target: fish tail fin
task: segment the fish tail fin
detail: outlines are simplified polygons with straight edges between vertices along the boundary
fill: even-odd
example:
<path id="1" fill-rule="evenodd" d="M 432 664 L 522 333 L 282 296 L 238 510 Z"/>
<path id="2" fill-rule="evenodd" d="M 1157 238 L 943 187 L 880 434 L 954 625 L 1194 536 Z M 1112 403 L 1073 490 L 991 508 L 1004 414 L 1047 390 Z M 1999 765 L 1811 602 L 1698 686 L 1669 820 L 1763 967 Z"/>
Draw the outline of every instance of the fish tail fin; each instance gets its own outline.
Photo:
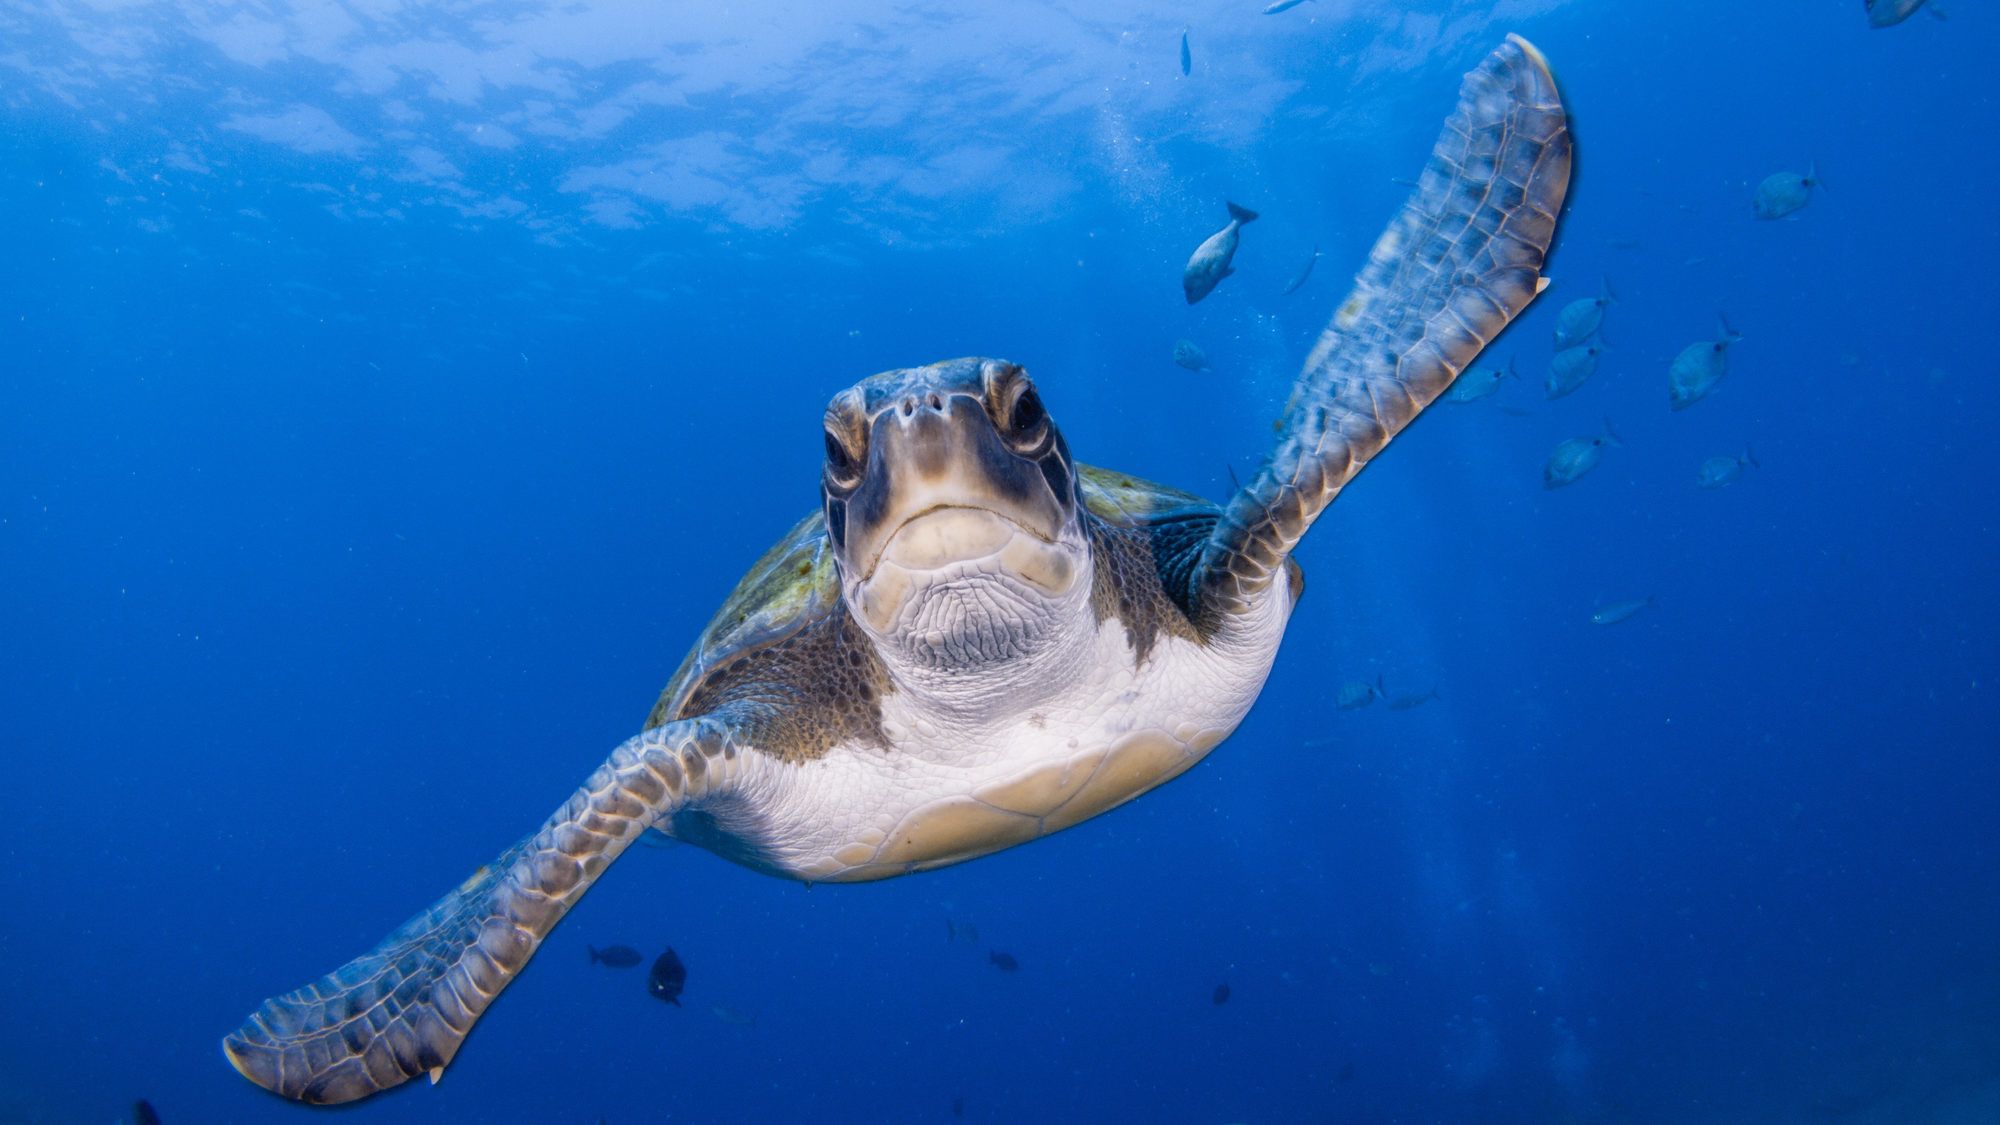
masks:
<path id="1" fill-rule="evenodd" d="M 1754 454 L 1754 450 L 1746 443 L 1743 460 L 1750 466 L 1761 468 L 1761 464 L 1756 458 Z"/>
<path id="2" fill-rule="evenodd" d="M 316 1104 L 349 1103 L 427 1073 L 435 1083 L 494 998 L 518 975 L 563 916 L 646 827 L 682 804 L 686 797 L 722 783 L 721 751 L 732 748 L 723 727 L 710 720 L 681 720 L 640 735 L 621 745 L 537 832 L 516 844 L 361 956 L 310 984 L 268 1000 L 221 1042 L 227 1059 L 243 1076 L 285 1098 Z"/>
<path id="3" fill-rule="evenodd" d="M 1604 438 L 1613 445 L 1621 447 L 1625 444 L 1622 439 L 1616 432 L 1611 421 L 1608 416 L 1604 418 Z"/>
<path id="4" fill-rule="evenodd" d="M 1378 698 L 1386 698 L 1387 696 L 1384 673 L 1378 673 L 1374 685 Z"/>
<path id="5" fill-rule="evenodd" d="M 1617 297 L 1609 282 L 1608 277 L 1602 277 L 1600 285 L 1600 303 L 1614 306 L 1617 302 Z"/>
<path id="6" fill-rule="evenodd" d="M 1743 334 L 1734 328 L 1724 313 L 1718 311 L 1718 320 L 1721 332 L 1721 341 L 1728 343 L 1733 343 L 1744 339 Z"/>
<path id="7" fill-rule="evenodd" d="M 586 946 L 589 960 L 588 963 L 594 965 L 602 962 L 603 958 L 599 950 L 594 946 Z"/>
<path id="8" fill-rule="evenodd" d="M 1258 213 L 1250 210 L 1232 202 L 1226 202 L 1227 209 L 1232 218 L 1242 224 L 1246 224 L 1255 220 L 1259 217 Z"/>
<path id="9" fill-rule="evenodd" d="M 1807 186 L 1823 191 L 1827 186 L 1823 178 L 1817 170 L 1816 160 L 1809 160 L 1809 166 L 1804 181 Z"/>
<path id="10" fill-rule="evenodd" d="M 1519 378 L 1515 356 L 1510 354 L 1502 374 L 1502 378 Z"/>

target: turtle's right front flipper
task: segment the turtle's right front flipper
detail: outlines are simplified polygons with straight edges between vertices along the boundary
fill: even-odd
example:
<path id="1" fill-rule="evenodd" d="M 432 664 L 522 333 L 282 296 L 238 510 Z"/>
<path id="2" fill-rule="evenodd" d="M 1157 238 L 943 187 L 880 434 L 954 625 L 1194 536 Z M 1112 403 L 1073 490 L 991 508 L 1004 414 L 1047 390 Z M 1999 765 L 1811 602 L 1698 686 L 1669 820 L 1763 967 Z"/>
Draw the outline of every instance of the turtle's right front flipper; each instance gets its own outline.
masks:
<path id="1" fill-rule="evenodd" d="M 721 766 L 739 755 L 727 726 L 705 718 L 678 721 L 646 732 L 621 745 L 535 835 L 515 845 L 452 892 L 393 932 L 375 949 L 301 989 L 268 1000 L 222 1043 L 229 1059 L 247 1078 L 285 1097 L 320 1104 L 350 1102 L 428 1072 L 434 1077 L 450 1062 L 474 1022 L 530 959 L 544 938 L 604 870 L 645 830 L 689 800 L 712 792 Z"/>
<path id="2" fill-rule="evenodd" d="M 1443 392 L 1484 346 L 1524 309 L 1545 283 L 1541 273 L 1567 189 L 1572 156 L 1566 113 L 1545 61 L 1527 41 L 1512 36 L 1469 74 L 1415 191 L 1378 240 L 1350 293 L 1306 361 L 1280 423 L 1280 441 L 1256 479 L 1236 492 L 1204 547 L 1194 578 L 1202 613 L 1242 613 L 1273 582 L 1298 542 L 1343 487 L 1402 429 Z"/>

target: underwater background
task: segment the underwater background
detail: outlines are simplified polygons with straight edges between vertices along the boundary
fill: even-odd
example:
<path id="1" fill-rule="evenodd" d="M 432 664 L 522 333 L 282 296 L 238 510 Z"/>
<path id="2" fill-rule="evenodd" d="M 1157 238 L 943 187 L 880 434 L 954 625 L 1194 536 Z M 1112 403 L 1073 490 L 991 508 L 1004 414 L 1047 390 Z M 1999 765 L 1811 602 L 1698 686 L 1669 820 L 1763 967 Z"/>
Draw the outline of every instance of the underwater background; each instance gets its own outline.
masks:
<path id="1" fill-rule="evenodd" d="M 1995 472 L 1996 14 L 1971 0 L 1875 30 L 1858 0 L 1428 3 L 1322 0 L 1266 17 L 1258 4 L 161 3 L 51 0 L 0 9 L 0 1013 L 0 1122 L 128 1121 L 142 1097 L 169 1123 L 308 1119 L 231 1071 L 218 1043 L 255 1006 L 352 958 L 537 824 L 642 719 L 706 619 L 758 553 L 817 503 L 820 410 L 833 392 L 874 371 L 976 353 L 1025 363 L 1079 458 L 1220 498 L 1258 466 L 1297 368 L 1427 155 L 1464 72 L 1513 30 L 1546 52 L 1572 110 L 1579 169 L 1542 298 L 1480 361 L 1521 371 L 1485 400 L 1437 404 L 1348 490 L 1301 549 L 1308 589 L 1256 710 L 1198 770 L 1113 814 L 990 859 L 882 884 L 804 888 L 684 848 L 635 848 L 556 931 L 443 1077 L 341 1111 L 348 1121 L 1982 1122 L 2000 1120 L 2000 473 Z M 1566 398 L 1544 398 L 1555 314 L 1610 282 L 1597 374 Z M 1667 365 L 1721 315 L 1743 336 L 1714 395 L 1669 411 Z M 1178 274 L 1233 200 L 1258 212 L 1221 287 L 1190 308 Z M 681 1009 L 587 955 L 610 943 L 679 951 L 689 970 Z M 1622 442 L 1570 487 L 1543 487 L 1550 450 L 1611 423 Z M 1814 171 L 1809 205 L 1779 222 L 1752 215 L 1765 176 Z M 1726 488 L 1696 487 L 1704 460 L 1755 454 Z M 1379 679 L 1388 700 L 1342 711 L 1340 685 Z M 1179 339 L 1207 352 L 1209 371 L 1174 366 Z M 1605 606 L 1650 597 L 1627 621 L 1593 623 Z"/>

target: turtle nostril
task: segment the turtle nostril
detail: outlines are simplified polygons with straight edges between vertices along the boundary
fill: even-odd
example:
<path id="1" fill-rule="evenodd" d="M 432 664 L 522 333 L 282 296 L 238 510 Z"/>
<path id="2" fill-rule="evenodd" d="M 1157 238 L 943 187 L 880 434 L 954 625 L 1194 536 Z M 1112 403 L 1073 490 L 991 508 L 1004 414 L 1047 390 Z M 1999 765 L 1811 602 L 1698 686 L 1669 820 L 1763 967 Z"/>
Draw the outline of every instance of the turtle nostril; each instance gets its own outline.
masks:
<path id="1" fill-rule="evenodd" d="M 942 411 L 943 407 L 943 402 L 940 395 L 935 392 L 931 392 L 928 397 L 928 404 L 931 409 L 938 411 Z"/>
<path id="2" fill-rule="evenodd" d="M 902 414 L 907 417 L 913 414 L 916 404 L 915 396 L 906 396 L 900 405 Z"/>

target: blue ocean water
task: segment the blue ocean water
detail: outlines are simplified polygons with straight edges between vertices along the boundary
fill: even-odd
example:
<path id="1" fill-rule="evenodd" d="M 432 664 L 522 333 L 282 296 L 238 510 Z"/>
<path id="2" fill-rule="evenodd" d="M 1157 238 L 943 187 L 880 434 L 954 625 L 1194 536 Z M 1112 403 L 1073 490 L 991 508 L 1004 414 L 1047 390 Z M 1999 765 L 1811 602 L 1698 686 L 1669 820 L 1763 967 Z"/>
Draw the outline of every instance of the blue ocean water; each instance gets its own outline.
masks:
<path id="1" fill-rule="evenodd" d="M 1080 5 L 172 4 L 48 1 L 0 11 L 0 855 L 0 1121 L 115 1121 L 143 1096 L 171 1123 L 306 1119 L 231 1071 L 217 1044 L 254 1006 L 351 958 L 535 825 L 640 721 L 700 627 L 750 561 L 816 503 L 822 405 L 870 372 L 974 353 L 1025 363 L 1079 457 L 1220 498 L 1263 457 L 1294 372 L 1425 157 L 1464 72 L 1512 30 L 1547 53 L 1572 109 L 1579 169 L 1543 299 L 1486 354 L 1524 373 L 1486 401 L 1436 405 L 1346 492 L 1301 549 L 1309 587 L 1261 701 L 1232 739 L 1189 775 L 1110 815 L 994 858 L 882 884 L 809 888 L 753 874 L 693 848 L 633 850 L 562 924 L 435 1087 L 417 1083 L 344 1112 L 368 1121 L 2000 1121 L 2000 657 L 1992 319 L 1995 16 L 1974 2 L 1874 31 L 1853 2 L 1400 4 L 1320 0 L 1268 18 L 1256 2 Z M 1556 311 L 1612 283 L 1600 372 L 1566 399 L 1541 396 Z M 1744 335 L 1714 396 L 1669 412 L 1666 366 L 1724 314 Z M 1256 209 L 1229 280 L 1192 308 L 1178 289 L 1187 253 L 1223 222 L 1225 199 Z M 665 1007 L 586 947 L 676 948 L 690 967 L 684 1008 Z M 1542 461 L 1610 420 L 1623 442 L 1583 481 L 1545 491 Z M 1826 185 L 1790 220 L 1752 218 L 1758 181 L 1814 165 Z M 1340 683 L 1376 679 L 1424 705 L 1336 710 Z M 1726 489 L 1697 489 L 1700 464 L 1751 445 L 1760 464 Z M 1591 623 L 1601 605 L 1651 596 L 1658 604 L 1615 626 Z M 1206 349 L 1213 371 L 1174 367 L 1178 338 Z M 1325 255 L 1299 292 L 1280 293 L 1316 245 Z"/>

